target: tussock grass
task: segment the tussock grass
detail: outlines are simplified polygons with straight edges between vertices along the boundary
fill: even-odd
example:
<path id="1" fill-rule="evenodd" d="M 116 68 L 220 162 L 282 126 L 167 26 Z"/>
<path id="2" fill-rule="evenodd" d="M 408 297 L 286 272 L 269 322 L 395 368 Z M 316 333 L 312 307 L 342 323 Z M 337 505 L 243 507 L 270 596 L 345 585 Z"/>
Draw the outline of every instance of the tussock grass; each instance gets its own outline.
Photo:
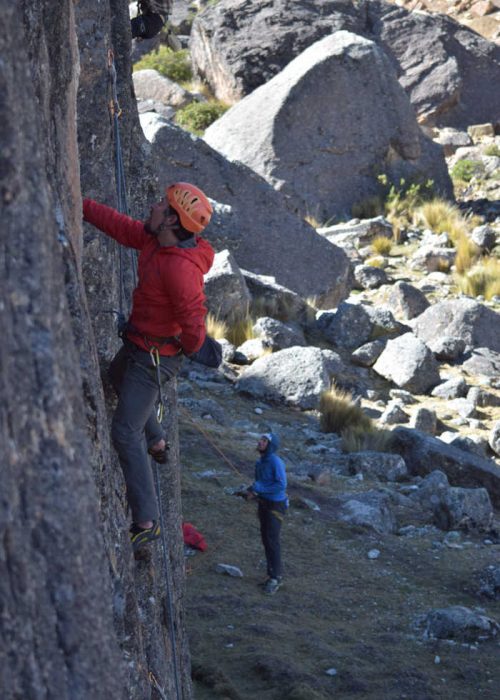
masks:
<path id="1" fill-rule="evenodd" d="M 372 427 L 372 423 L 370 419 L 364 412 L 360 405 L 354 402 L 350 392 L 340 389 L 333 384 L 330 388 L 322 393 L 319 404 L 320 418 L 320 429 L 324 432 L 329 432 L 342 433 L 343 430 L 356 426 L 364 430 L 368 430 Z"/>
<path id="2" fill-rule="evenodd" d="M 487 301 L 500 294 L 500 259 L 492 257 L 488 258 L 484 258 L 478 262 L 470 269 L 462 275 L 457 275 L 457 285 L 462 292 L 470 296 L 483 296 Z"/>
<path id="3" fill-rule="evenodd" d="M 267 316 L 283 322 L 294 320 L 294 306 L 292 301 L 286 297 L 266 296 L 259 296 L 252 299 L 250 310 L 250 315 L 255 319 L 263 316 Z"/>
<path id="4" fill-rule="evenodd" d="M 207 334 L 216 339 L 223 339 L 227 338 L 228 334 L 228 326 L 227 322 L 219 319 L 212 314 L 208 312 L 206 319 L 206 326 Z"/>
<path id="5" fill-rule="evenodd" d="M 466 234 L 462 234 L 459 238 L 454 241 L 457 252 L 455 260 L 455 266 L 456 270 L 460 275 L 468 271 L 476 262 L 480 256 L 480 249 L 470 240 Z"/>
<path id="6" fill-rule="evenodd" d="M 376 428 L 373 424 L 367 429 L 360 426 L 349 426 L 341 432 L 343 450 L 347 452 L 373 451 L 384 452 L 389 451 L 389 447 L 391 436 L 391 431 Z"/>
<path id="7" fill-rule="evenodd" d="M 248 314 L 243 317 L 228 322 L 227 338 L 231 343 L 237 347 L 239 346 L 247 340 L 252 339 L 256 337 L 253 328 L 255 320 Z"/>
<path id="8" fill-rule="evenodd" d="M 496 144 L 489 144 L 484 150 L 484 155 L 489 156 L 495 156 L 500 157 L 500 147 Z"/>
<path id="9" fill-rule="evenodd" d="M 468 231 L 479 222 L 476 217 L 465 218 L 458 208 L 451 203 L 439 198 L 434 199 L 421 205 L 416 211 L 414 217 L 414 223 L 426 226 L 438 235 L 447 232 L 457 252 L 455 266 L 459 273 L 463 273 L 472 267 L 477 260 L 480 254 L 478 247 L 470 240 Z"/>
<path id="10" fill-rule="evenodd" d="M 376 253 L 380 255 L 388 255 L 391 251 L 393 243 L 390 239 L 384 236 L 378 236 L 372 241 L 371 246 Z"/>
<path id="11" fill-rule="evenodd" d="M 375 256 L 368 258 L 365 260 L 365 264 L 374 267 L 379 268 L 383 268 L 384 264 L 384 259 L 380 256 Z"/>

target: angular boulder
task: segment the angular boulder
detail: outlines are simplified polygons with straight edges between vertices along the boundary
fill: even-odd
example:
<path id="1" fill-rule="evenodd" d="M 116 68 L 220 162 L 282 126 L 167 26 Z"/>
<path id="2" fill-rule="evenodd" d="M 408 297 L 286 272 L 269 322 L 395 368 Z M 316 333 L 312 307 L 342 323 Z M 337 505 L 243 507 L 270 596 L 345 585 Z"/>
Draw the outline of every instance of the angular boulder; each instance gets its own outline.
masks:
<path id="1" fill-rule="evenodd" d="M 500 507 L 500 467 L 492 460 L 482 458 L 475 454 L 461 450 L 445 443 L 438 439 L 404 427 L 398 427 L 392 432 L 390 445 L 391 449 L 402 456 L 411 474 L 424 476 L 434 470 L 440 470 L 446 474 L 451 484 L 455 486 L 470 487 L 483 487 L 487 489 L 492 502 L 495 507 Z"/>
<path id="2" fill-rule="evenodd" d="M 230 160 L 244 163 L 291 199 L 296 209 L 304 216 L 312 211 L 317 218 L 326 220 L 337 214 L 348 214 L 355 203 L 379 193 L 381 186 L 375 174 L 384 172 L 391 181 L 433 178 L 436 189 L 451 196 L 451 186 L 441 148 L 425 136 L 418 126 L 412 106 L 398 82 L 393 66 L 385 53 L 372 42 L 350 32 L 340 31 L 326 37 L 309 47 L 280 73 L 230 109 L 206 130 L 204 140 Z"/>
<path id="3" fill-rule="evenodd" d="M 416 319 L 413 327 L 414 333 L 426 343 L 431 343 L 438 340 L 444 336 L 452 336 L 462 338 L 465 342 L 465 351 L 471 351 L 475 348 L 487 348 L 500 354 L 500 315 L 483 304 L 468 298 L 455 299 L 457 300 L 439 302 L 431 306 Z"/>
<path id="4" fill-rule="evenodd" d="M 227 249 L 215 255 L 213 266 L 205 277 L 205 291 L 207 299 L 207 308 L 217 319 L 232 320 L 243 317 L 247 313 L 251 298 L 244 278 L 232 255 Z"/>
<path id="5" fill-rule="evenodd" d="M 285 198 L 249 169 L 240 164 L 232 164 L 201 140 L 152 113 L 141 116 L 141 124 L 156 161 L 157 172 L 161 181 L 167 183 L 174 180 L 193 181 L 206 192 L 209 197 L 226 205 L 224 214 L 211 224 L 206 235 L 217 250 L 229 249 L 240 267 L 259 275 L 272 275 L 277 283 L 305 297 L 315 296 L 319 306 L 334 306 L 347 296 L 352 286 L 352 273 L 348 259 L 343 251 L 317 234 L 315 230 L 291 211 Z"/>
<path id="6" fill-rule="evenodd" d="M 193 24 L 190 47 L 195 72 L 210 84 L 218 97 L 232 103 L 267 82 L 310 45 L 337 30 L 344 29 L 373 40 L 388 53 L 397 69 L 400 82 L 406 91 L 419 118 L 431 124 L 464 128 L 472 124 L 495 120 L 500 112 L 500 47 L 447 16 L 420 12 L 410 12 L 391 3 L 372 0 L 359 4 L 349 0 L 318 0 L 312 3 L 284 0 L 276 0 L 272 3 L 252 2 L 245 0 L 220 0 L 199 14 Z"/>
<path id="7" fill-rule="evenodd" d="M 425 394 L 440 382 L 438 365 L 432 353 L 423 342 L 412 333 L 406 333 L 399 337 L 388 341 L 386 346 L 373 367 L 376 372 L 385 378 L 392 381 L 399 387 L 413 393 Z"/>
<path id="8" fill-rule="evenodd" d="M 340 357 L 328 350 L 322 350 L 312 347 L 293 347 L 259 358 L 248 368 L 244 370 L 237 384 L 237 389 L 241 392 L 256 397 L 296 406 L 304 410 L 316 408 L 318 404 L 321 393 L 329 388 L 332 380 L 337 375 L 341 377 L 344 369 Z"/>

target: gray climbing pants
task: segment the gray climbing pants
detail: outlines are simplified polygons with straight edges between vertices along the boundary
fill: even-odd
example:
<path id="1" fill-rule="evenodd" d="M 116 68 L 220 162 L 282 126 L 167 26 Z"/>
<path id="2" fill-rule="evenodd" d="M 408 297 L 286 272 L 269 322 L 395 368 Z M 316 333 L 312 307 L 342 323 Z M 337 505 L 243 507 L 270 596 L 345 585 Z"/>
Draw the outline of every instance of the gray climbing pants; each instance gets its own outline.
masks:
<path id="1" fill-rule="evenodd" d="M 131 510 L 133 523 L 159 519 L 151 461 L 147 450 L 165 437 L 163 429 L 156 416 L 156 404 L 159 398 L 157 374 L 150 355 L 126 339 L 123 346 L 112 360 L 109 370 L 110 379 L 118 395 L 118 404 L 113 417 L 111 433 L 113 444 L 117 452 L 126 483 L 127 497 Z M 177 374 L 183 362 L 183 355 L 160 356 L 161 379 L 162 385 Z"/>

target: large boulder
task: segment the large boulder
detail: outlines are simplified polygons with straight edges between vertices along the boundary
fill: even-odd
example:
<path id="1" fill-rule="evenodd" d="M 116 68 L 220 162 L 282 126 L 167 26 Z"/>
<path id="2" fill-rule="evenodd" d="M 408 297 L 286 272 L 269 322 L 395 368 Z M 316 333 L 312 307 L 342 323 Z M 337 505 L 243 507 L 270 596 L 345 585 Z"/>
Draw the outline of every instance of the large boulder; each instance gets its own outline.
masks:
<path id="1" fill-rule="evenodd" d="M 142 100 L 151 100 L 177 108 L 181 108 L 193 101 L 193 97 L 190 93 L 175 82 L 164 76 L 152 69 L 146 69 L 133 72 L 133 81 L 134 89 L 137 99 Z"/>
<path id="2" fill-rule="evenodd" d="M 226 250 L 215 255 L 213 266 L 205 276 L 205 291 L 207 298 L 207 308 L 217 319 L 234 320 L 243 317 L 248 311 L 251 299 L 245 280 L 231 253 Z"/>
<path id="3" fill-rule="evenodd" d="M 440 380 L 438 365 L 432 353 L 423 342 L 412 333 L 407 333 L 399 337 L 388 341 L 383 351 L 373 366 L 374 370 L 383 377 L 392 381 L 400 388 L 419 394 L 424 394 L 438 384 Z"/>
<path id="4" fill-rule="evenodd" d="M 330 350 L 324 350 L 312 347 L 294 347 L 279 351 L 256 360 L 250 367 L 244 370 L 237 384 L 237 388 L 241 392 L 258 398 L 282 402 L 299 407 L 304 410 L 316 408 L 318 404 L 321 393 L 329 388 L 333 378 L 337 376 L 341 377 L 344 372 L 344 367 L 340 357 Z"/>
<path id="5" fill-rule="evenodd" d="M 390 3 L 373 0 L 356 3 L 351 0 L 318 0 L 313 3 L 285 0 L 276 0 L 272 3 L 251 3 L 246 0 L 220 0 L 198 15 L 193 25 L 190 46 L 195 69 L 198 75 L 208 82 L 219 98 L 231 102 L 237 101 L 271 79 L 306 48 L 323 37 L 341 29 L 351 31 L 373 40 L 389 54 L 397 70 L 401 84 L 406 90 L 419 117 L 432 124 L 461 127 L 494 120 L 500 112 L 500 47 L 447 17 L 407 11 Z"/>
<path id="6" fill-rule="evenodd" d="M 438 439 L 404 427 L 397 427 L 391 435 L 391 449 L 402 456 L 411 474 L 424 476 L 435 470 L 440 470 L 446 474 L 451 484 L 456 486 L 471 487 L 483 487 L 487 489 L 491 500 L 495 507 L 500 507 L 500 469 L 495 462 L 446 444 Z"/>
<path id="7" fill-rule="evenodd" d="M 350 32 L 340 31 L 326 37 L 309 47 L 279 74 L 234 106 L 206 130 L 204 137 L 207 143 L 232 160 L 244 163 L 293 200 L 295 207 L 304 215 L 313 211 L 316 217 L 326 220 L 337 214 L 349 212 L 355 203 L 381 192 L 376 174 L 385 173 L 391 181 L 433 178 L 437 190 L 451 196 L 451 186 L 441 148 L 424 136 L 417 123 L 412 106 L 398 82 L 393 66 L 385 53 L 372 42 Z"/>
<path id="8" fill-rule="evenodd" d="M 444 336 L 452 336 L 461 338 L 466 342 L 465 350 L 470 351 L 481 346 L 500 353 L 500 314 L 481 303 L 467 298 L 456 299 L 456 300 L 439 302 L 431 306 L 416 318 L 413 326 L 415 334 L 425 342 L 430 343 Z"/>
<path id="9" fill-rule="evenodd" d="M 334 306 L 349 294 L 352 284 L 352 273 L 348 259 L 344 252 L 318 235 L 312 227 L 291 212 L 284 197 L 248 168 L 240 164 L 232 164 L 204 142 L 154 114 L 141 115 L 141 124 L 158 162 L 158 173 L 161 181 L 167 183 L 175 180 L 194 181 L 212 198 L 226 205 L 226 210 L 207 231 L 207 236 L 217 250 L 230 249 L 239 266 L 260 275 L 272 275 L 276 282 L 305 297 L 315 296 L 319 305 Z"/>

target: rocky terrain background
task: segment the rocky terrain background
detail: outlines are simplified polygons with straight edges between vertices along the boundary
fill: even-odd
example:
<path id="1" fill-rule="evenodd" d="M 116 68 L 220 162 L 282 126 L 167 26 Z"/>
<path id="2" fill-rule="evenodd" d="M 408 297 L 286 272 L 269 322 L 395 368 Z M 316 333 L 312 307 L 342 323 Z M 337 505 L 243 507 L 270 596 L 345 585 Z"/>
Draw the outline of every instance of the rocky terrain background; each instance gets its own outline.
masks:
<path id="1" fill-rule="evenodd" d="M 495 34 L 482 37 L 448 19 L 377 2 L 272 3 L 221 2 L 172 5 L 171 25 L 190 49 L 194 70 L 215 93 L 220 85 L 239 87 L 230 99 L 236 103 L 201 140 L 174 123 L 179 104 L 171 97 L 172 81 L 155 75 L 154 97 L 141 98 L 132 66 L 138 46 L 132 46 L 126 2 L 5 3 L 0 0 L 5 27 L 1 40 L 1 88 L 2 321 L 6 331 L 0 352 L 2 389 L 1 614 L 0 687 L 5 698 L 190 698 L 201 697 L 312 699 L 341 694 L 378 698 L 494 697 L 498 683 L 499 580 L 499 292 L 464 294 L 459 285 L 464 236 L 473 243 L 478 264 L 498 261 L 499 208 L 498 47 Z M 81 223 L 81 194 L 116 205 L 113 123 L 110 113 L 110 48 L 116 69 L 121 138 L 131 214 L 140 219 L 172 179 L 195 180 L 214 200 L 215 216 L 209 234 L 219 254 L 206 283 L 212 330 L 228 337 L 242 319 L 252 327 L 238 340 L 223 339 L 224 365 L 215 372 L 187 363 L 178 385 L 169 386 L 167 425 L 171 446 L 169 463 L 160 476 L 168 545 L 167 571 L 158 547 L 137 561 L 132 558 L 122 477 L 108 439 L 113 398 L 104 371 L 118 344 L 114 322 L 119 303 L 119 254 L 113 243 Z M 275 599 L 264 600 L 256 584 L 263 570 L 254 513 L 233 494 L 251 479 L 255 437 L 271 428 L 281 434 L 290 480 L 291 507 L 284 534 L 288 583 Z M 424 171 L 449 199 L 454 195 L 467 218 L 464 235 L 386 211 L 366 214 L 375 201 L 396 203 L 408 195 L 407 180 Z M 327 52 L 341 88 L 331 95 L 375 118 L 350 131 L 355 112 L 345 110 L 340 121 L 326 98 L 312 135 L 304 106 L 315 97 L 311 85 L 327 64 L 317 46 L 334 27 L 343 38 Z M 318 402 L 333 380 L 362 425 L 358 432 L 324 431 Z M 190 520 L 205 533 L 209 549 L 204 555 L 182 548 L 181 521 Z M 423 76 L 404 44 L 411 35 L 431 37 Z M 237 146 L 258 119 L 262 125 L 260 154 Z M 383 78 L 360 84 L 365 59 L 383 67 Z M 195 88 L 174 86 L 175 94 L 203 102 Z M 340 165 L 338 181 L 322 182 L 321 172 Z M 124 256 L 126 292 L 132 284 L 131 258 Z M 352 178 L 342 198 L 334 199 L 344 178 Z M 310 147 L 318 149 L 310 163 L 302 159 Z M 228 139 L 213 136 L 223 127 Z"/>

